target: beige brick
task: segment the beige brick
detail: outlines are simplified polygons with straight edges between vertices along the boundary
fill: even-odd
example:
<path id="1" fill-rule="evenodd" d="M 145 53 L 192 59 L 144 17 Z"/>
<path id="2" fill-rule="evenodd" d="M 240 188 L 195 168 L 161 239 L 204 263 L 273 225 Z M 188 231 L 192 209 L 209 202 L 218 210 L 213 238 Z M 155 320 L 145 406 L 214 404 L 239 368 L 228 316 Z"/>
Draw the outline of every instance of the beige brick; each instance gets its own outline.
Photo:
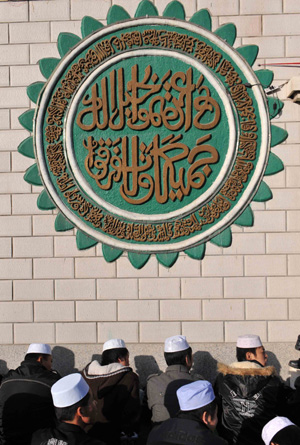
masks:
<path id="1" fill-rule="evenodd" d="M 10 108 L 19 106 L 22 107 L 29 107 L 29 99 L 26 92 L 26 88 L 24 87 L 5 87 L 0 89 L 0 108 Z"/>
<path id="2" fill-rule="evenodd" d="M 286 14 L 282 15 L 263 15 L 263 35 L 272 35 L 276 36 L 281 35 L 299 35 L 300 31 L 299 26 L 300 14 Z"/>
<path id="3" fill-rule="evenodd" d="M 53 257 L 53 241 L 52 237 L 20 237 L 14 239 L 13 244 L 13 251 L 14 257 L 19 258 L 27 258 L 43 257 L 41 258 L 49 257 Z"/>
<path id="4" fill-rule="evenodd" d="M 179 256 L 175 264 L 171 268 L 167 268 L 159 264 L 159 276 L 164 277 L 194 277 L 200 275 L 200 262 L 196 261 L 185 255 L 181 255 L 183 256 Z"/>
<path id="5" fill-rule="evenodd" d="M 19 2 L 0 3 L 0 17 L 6 19 L 4 20 L 8 22 L 12 21 L 17 22 L 27 21 L 28 19 L 28 2 L 26 1 L 17 1 Z"/>
<path id="6" fill-rule="evenodd" d="M 1 173 L 0 176 L 1 180 L 0 181 L 0 193 L 6 194 L 7 193 L 21 193 L 25 192 L 25 193 L 30 191 L 30 184 L 26 183 L 23 178 L 23 174 L 17 173 Z"/>
<path id="7" fill-rule="evenodd" d="M 54 239 L 54 243 L 55 255 L 57 257 L 91 257 L 95 256 L 95 247 L 81 251 L 77 249 L 76 240 L 76 236 L 63 236 Z"/>
<path id="8" fill-rule="evenodd" d="M 243 300 L 232 300 L 226 299 L 228 300 L 203 300 L 203 320 L 237 320 L 244 319 L 244 304 Z"/>
<path id="9" fill-rule="evenodd" d="M 98 342 L 103 343 L 108 340 L 112 338 L 123 338 L 126 343 L 139 343 L 139 338 L 138 334 L 139 332 L 139 327 L 137 322 L 123 322 L 125 323 L 119 322 L 118 323 L 112 322 L 101 322 L 97 324 L 98 328 Z"/>
<path id="10" fill-rule="evenodd" d="M 76 304 L 76 321 L 117 321 L 116 301 L 89 301 L 91 302 L 83 301 L 77 301 Z"/>
<path id="11" fill-rule="evenodd" d="M 75 323 L 56 323 L 56 343 L 76 343 L 80 344 L 89 343 L 96 343 L 96 323 Z"/>
<path id="12" fill-rule="evenodd" d="M 153 278 L 151 279 L 140 279 L 139 284 L 139 298 L 143 299 L 161 299 L 180 298 L 180 279 L 174 278 Z"/>
<path id="13" fill-rule="evenodd" d="M 127 257 L 124 256 L 118 259 L 116 264 L 117 266 L 117 276 L 122 278 L 129 277 L 135 278 L 158 277 L 158 262 L 154 256 L 151 257 L 147 263 L 142 269 L 138 270 L 133 267 L 130 263 Z"/>
<path id="14" fill-rule="evenodd" d="M 59 34 L 62 32 L 67 32 L 72 33 L 76 35 L 81 36 L 81 21 L 60 21 L 58 22 L 53 22 L 50 24 L 51 30 L 51 42 L 56 42 Z"/>
<path id="15" fill-rule="evenodd" d="M 230 0 L 225 3 L 223 0 L 214 0 L 213 2 L 210 0 L 197 0 L 197 10 L 204 8 L 208 8 L 212 15 L 234 15 L 239 14 L 239 4 L 238 0 Z"/>
<path id="16" fill-rule="evenodd" d="M 262 36 L 264 37 L 243 37 L 242 42 L 243 45 L 259 45 L 259 57 L 263 58 L 266 57 L 285 57 L 285 44 L 284 37 L 268 37 Z"/>
<path id="17" fill-rule="evenodd" d="M 108 263 L 102 258 L 76 258 L 75 261 L 75 274 L 76 278 L 95 278 L 106 277 L 110 278 L 115 276 L 115 263 Z"/>
<path id="18" fill-rule="evenodd" d="M 239 276 L 243 274 L 243 260 L 242 256 L 225 256 L 220 257 L 208 257 L 206 256 L 202 263 L 202 272 L 203 276 Z"/>
<path id="19" fill-rule="evenodd" d="M 69 20 L 69 0 L 52 0 L 50 1 L 35 1 L 29 3 L 29 13 L 30 21 L 41 21 L 64 20 Z"/>
<path id="20" fill-rule="evenodd" d="M 96 298 L 95 293 L 95 280 L 89 279 L 78 279 L 74 280 L 56 280 L 55 287 L 55 298 L 58 300 L 93 300 Z"/>
<path id="21" fill-rule="evenodd" d="M 12 155 L 12 172 L 22 172 L 24 176 L 24 172 L 34 163 L 34 160 L 24 156 L 17 152 L 13 152 Z"/>
<path id="22" fill-rule="evenodd" d="M 0 259 L 0 279 L 23 279 L 32 278 L 32 261 L 29 259 Z"/>
<path id="23" fill-rule="evenodd" d="M 199 299 L 204 298 L 222 298 L 223 294 L 222 278 L 184 278 L 181 280 L 182 284 L 182 298 L 186 299 L 199 298 Z"/>
<path id="24" fill-rule="evenodd" d="M 276 188 L 284 188 L 286 184 L 286 171 L 284 170 L 275 175 L 268 176 L 264 178 L 264 181 L 272 190 Z"/>
<path id="25" fill-rule="evenodd" d="M 33 308 L 31 302 L 0 302 L 0 322 L 29 322 L 33 321 Z"/>
<path id="26" fill-rule="evenodd" d="M 26 23 L 11 23 L 9 27 L 10 35 L 10 43 L 29 43 L 46 42 L 50 41 L 50 34 L 49 23 L 45 22 L 41 23 L 35 23 L 30 22 Z"/>
<path id="27" fill-rule="evenodd" d="M 33 263 L 34 271 L 34 278 L 74 278 L 74 263 L 73 259 L 65 258 L 67 259 L 51 258 L 44 259 L 34 259 L 34 265 Z"/>
<path id="28" fill-rule="evenodd" d="M 54 300 L 54 288 L 52 280 L 14 280 L 14 300 L 28 300 L 32 301 L 37 300 Z"/>
<path id="29" fill-rule="evenodd" d="M 209 243 L 206 244 L 206 250 L 205 252 L 206 256 L 209 255 L 222 255 L 222 248 L 213 244 L 209 242 Z"/>
<path id="30" fill-rule="evenodd" d="M 250 228 L 244 228 L 245 232 L 278 232 L 285 231 L 286 227 L 285 218 L 285 211 L 255 211 L 254 214 L 254 226 Z"/>
<path id="31" fill-rule="evenodd" d="M 0 324 L 0 344 L 6 345 L 8 344 L 12 344 L 13 342 L 13 325 L 8 323 L 2 323 L 4 324 Z"/>
<path id="32" fill-rule="evenodd" d="M 7 280 L 5 281 L 0 281 L 0 300 L 3 301 L 8 300 L 12 300 L 12 281 Z"/>
<path id="33" fill-rule="evenodd" d="M 276 80 L 277 85 L 279 83 L 277 82 L 283 83 L 282 80 L 289 80 L 292 76 L 290 67 L 282 66 L 272 66 L 272 70 L 274 73 L 274 77 Z M 259 62 L 263 65 L 265 63 L 269 64 L 272 63 L 290 63 L 297 62 L 297 58 L 286 57 L 284 58 L 267 58 Z M 296 141 L 294 135 L 289 134 L 289 141 L 288 139 L 289 144 L 300 142 L 298 141 L 300 140 Z M 280 98 L 286 99 L 286 93 L 285 96 Z M 284 86 L 282 91 L 286 91 Z M 275 121 L 274 124 L 278 125 L 279 126 Z M 262 67 L 261 65 L 260 70 Z"/>
<path id="34" fill-rule="evenodd" d="M 54 323 L 21 323 L 19 324 L 14 324 L 14 344 L 20 344 L 41 343 L 55 343 L 55 338 Z"/>
<path id="35" fill-rule="evenodd" d="M 181 321 L 185 320 L 187 321 L 191 320 L 192 321 L 201 319 L 201 301 L 189 300 L 172 300 L 168 301 L 160 301 L 160 319 L 164 321 Z"/>
<path id="36" fill-rule="evenodd" d="M 47 57 L 51 57 L 58 58 L 60 57 L 57 47 L 56 43 L 33 43 L 31 44 L 30 45 L 30 62 L 31 64 L 35 64 L 39 62 L 39 60 L 43 58 L 47 55 Z"/>
<path id="37" fill-rule="evenodd" d="M 288 301 L 289 309 L 289 316 L 288 318 L 292 320 L 300 320 L 300 299 L 294 299 Z"/>
<path id="38" fill-rule="evenodd" d="M 0 112 L 0 128 L 1 130 L 5 129 L 9 129 L 10 125 L 10 119 L 9 110 L 1 109 Z"/>
<path id="39" fill-rule="evenodd" d="M 242 233 L 240 234 L 234 234 L 232 244 L 232 246 L 226 249 L 226 254 L 232 255 L 247 254 L 256 254 L 265 253 L 265 238 L 264 234 L 248 234 Z"/>
<path id="40" fill-rule="evenodd" d="M 287 183 L 287 187 L 296 188 L 300 188 L 300 167 L 287 167 L 286 170 Z"/>
<path id="41" fill-rule="evenodd" d="M 291 275 L 295 275 L 295 276 L 299 275 L 300 267 L 300 255 L 288 255 L 288 274 Z M 300 292 L 299 293 L 300 295 Z"/>
<path id="42" fill-rule="evenodd" d="M 300 277 L 268 277 L 267 280 L 267 293 L 268 297 L 275 298 L 299 298 L 300 281 Z"/>
<path id="43" fill-rule="evenodd" d="M 300 13 L 300 5 L 298 0 L 284 0 L 283 3 L 283 11 L 286 13 Z"/>
<path id="44" fill-rule="evenodd" d="M 182 334 L 186 336 L 189 342 L 212 343 L 216 343 L 214 342 L 220 343 L 224 341 L 223 326 L 223 322 L 210 322 L 207 321 L 203 322 L 182 322 Z"/>
<path id="45" fill-rule="evenodd" d="M 22 216 L 2 216 L 0 219 L 0 236 L 23 236 L 31 234 L 31 221 L 30 217 Z"/>
<path id="46" fill-rule="evenodd" d="M 107 13 L 111 5 L 110 0 L 86 0 L 83 2 L 80 0 L 71 0 L 71 20 L 80 20 L 87 15 L 87 11 L 89 11 L 89 15 L 97 19 L 106 19 Z M 127 7 L 124 8 L 127 10 Z"/>
<path id="47" fill-rule="evenodd" d="M 288 141 L 290 144 L 299 143 L 300 130 L 300 126 L 299 122 L 288 122 L 290 123 L 286 123 L 286 129 L 289 135 Z M 295 60 L 294 58 L 293 60 Z"/>
<path id="48" fill-rule="evenodd" d="M 10 151 L 17 150 L 18 146 L 23 140 L 29 136 L 29 133 L 25 130 L 2 130 L 4 131 L 0 131 L 0 151 L 7 151 L 8 147 L 8 140 L 9 142 L 9 149 Z"/>
<path id="49" fill-rule="evenodd" d="M 54 227 L 56 216 L 57 215 L 39 215 L 37 216 L 33 216 L 33 235 L 37 236 L 50 235 L 60 236 L 62 237 L 67 235 L 68 233 L 70 237 L 73 233 L 73 231 L 63 232 L 56 232 Z"/>
<path id="50" fill-rule="evenodd" d="M 268 341 L 273 342 L 295 342 L 295 340 L 299 334 L 299 320 L 297 321 L 272 321 L 268 322 Z"/>
<path id="51" fill-rule="evenodd" d="M 276 119 L 276 125 L 277 123 L 278 122 L 289 122 L 298 121 L 300 118 L 300 111 L 298 105 L 290 100 L 285 100 L 284 102 L 284 106 L 282 112 L 282 114 L 277 118 Z M 282 154 L 285 150 L 285 146 L 281 146 L 281 148 L 279 156 L 281 157 L 281 152 Z M 270 37 L 270 39 L 274 39 L 274 37 Z"/>
<path id="52" fill-rule="evenodd" d="M 11 85 L 14 86 L 27 86 L 34 81 L 43 81 L 45 80 L 40 71 L 38 65 L 30 65 L 26 66 L 12 66 L 10 71 L 11 75 Z"/>
<path id="53" fill-rule="evenodd" d="M 6 215 L 11 213 L 11 205 L 10 196 L 8 195 L 0 195 L 0 215 Z M 0 220 L 1 222 L 1 217 Z M 0 225 L 1 227 L 1 223 Z"/>
<path id="54" fill-rule="evenodd" d="M 254 15 L 250 16 L 233 16 L 231 17 L 227 16 L 218 18 L 220 25 L 230 22 L 232 22 L 236 25 L 237 31 L 237 36 L 243 37 L 260 36 L 261 34 L 261 17 L 258 15 Z"/>
<path id="55" fill-rule="evenodd" d="M 153 323 L 145 322 L 140 322 L 140 341 L 143 343 L 163 343 L 165 339 L 171 336 L 175 335 L 180 334 L 181 329 L 180 328 L 180 322 L 151 322 Z"/>
<path id="56" fill-rule="evenodd" d="M 286 233 L 278 234 L 275 233 L 271 234 L 267 234 L 267 253 L 300 253 L 300 233 Z"/>
<path id="57" fill-rule="evenodd" d="M 246 300 L 246 320 L 283 320 L 288 318 L 287 305 L 287 300 L 282 299 L 262 299 L 256 300 Z"/>
<path id="58" fill-rule="evenodd" d="M 19 121 L 19 118 L 24 112 L 28 110 L 28 107 L 24 108 L 19 108 L 11 109 L 10 112 L 10 128 L 13 129 L 24 129 Z"/>
<path id="59" fill-rule="evenodd" d="M 10 170 L 10 153 L 8 152 L 0 152 L 0 172 L 9 172 Z"/>
<path id="60" fill-rule="evenodd" d="M 51 302 L 34 302 L 34 322 L 62 322 L 75 321 L 75 313 L 74 302 L 60 302 L 55 301 Z"/>
<path id="61" fill-rule="evenodd" d="M 143 301 L 138 301 L 118 301 L 118 320 L 123 321 L 130 321 L 159 320 L 159 305 L 158 301 L 147 300 Z"/>
<path id="62" fill-rule="evenodd" d="M 12 46 L 10 45 L 0 45 L 0 65 L 21 65 L 25 64 L 29 62 L 29 45 L 14 45 L 12 51 Z"/>
<path id="63" fill-rule="evenodd" d="M 0 44 L 4 44 L 8 43 L 8 24 L 0 24 Z"/>
<path id="64" fill-rule="evenodd" d="M 244 277 L 234 277 L 230 278 L 224 278 L 224 298 L 262 298 L 266 296 L 266 281 L 264 277 L 250 277 L 252 278 Z"/>
<path id="65" fill-rule="evenodd" d="M 287 229 L 289 232 L 293 232 L 294 231 L 299 232 L 300 230 L 300 210 L 298 211 L 288 211 L 287 214 Z"/>
<path id="66" fill-rule="evenodd" d="M 9 84 L 9 67 L 3 66 L 4 67 L 0 66 L 0 82 L 0 86 L 8 86 Z M 1 52 L 1 46 L 0 48 L 0 54 Z M 1 58 L 0 60 L 0 65 L 1 65 Z"/>
<path id="67" fill-rule="evenodd" d="M 268 209 L 293 210 L 300 209 L 300 189 L 278 189 L 273 191 L 273 199 L 267 202 L 266 205 Z"/>
<path id="68" fill-rule="evenodd" d="M 300 164 L 300 145 L 284 144 L 286 145 L 280 145 L 273 148 L 272 151 L 277 155 L 278 155 L 283 162 L 285 166 L 289 166 L 298 165 Z"/>
<path id="69" fill-rule="evenodd" d="M 0 238 L 0 258 L 10 258 L 12 253 L 11 244 L 11 239 L 9 238 Z"/>
<path id="70" fill-rule="evenodd" d="M 282 0 L 275 0 L 264 2 L 260 0 L 251 0 L 251 2 L 250 2 L 246 0 L 240 0 L 240 13 L 241 15 L 252 14 L 274 14 L 281 13 L 282 11 Z"/>
<path id="71" fill-rule="evenodd" d="M 238 336 L 248 334 L 252 334 L 259 335 L 262 341 L 263 342 L 267 341 L 267 327 L 265 321 L 239 321 L 235 322 L 225 322 L 225 342 L 236 342 Z"/>
<path id="72" fill-rule="evenodd" d="M 97 279 L 97 299 L 105 299 L 109 298 L 121 300 L 119 299 L 137 299 L 139 291 L 138 290 L 138 279 Z"/>
<path id="73" fill-rule="evenodd" d="M 284 275 L 286 272 L 286 257 L 283 255 L 255 255 L 251 256 L 247 256 L 245 259 L 245 275 L 250 276 L 269 276 Z"/>
<path id="74" fill-rule="evenodd" d="M 15 215 L 27 215 L 40 214 L 44 215 L 51 214 L 51 211 L 43 211 L 38 209 L 37 204 L 37 199 L 39 195 L 37 194 L 15 194 L 17 195 L 12 195 L 12 213 Z M 48 232 L 47 235 L 49 234 Z"/>

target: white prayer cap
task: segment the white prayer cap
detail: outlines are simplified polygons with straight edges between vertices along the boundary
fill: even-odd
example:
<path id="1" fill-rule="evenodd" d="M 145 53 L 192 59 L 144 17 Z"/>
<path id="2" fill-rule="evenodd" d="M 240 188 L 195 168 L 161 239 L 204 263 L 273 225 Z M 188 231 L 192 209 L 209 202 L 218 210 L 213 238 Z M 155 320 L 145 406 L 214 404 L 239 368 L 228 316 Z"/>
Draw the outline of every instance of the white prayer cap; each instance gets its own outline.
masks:
<path id="1" fill-rule="evenodd" d="M 48 344 L 37 343 L 33 343 L 29 345 L 26 355 L 27 354 L 34 353 L 50 355 L 52 354 L 50 345 Z"/>
<path id="2" fill-rule="evenodd" d="M 180 335 L 176 335 L 168 338 L 165 341 L 164 352 L 177 352 L 185 350 L 189 348 L 190 347 L 187 341 L 185 336 Z"/>
<path id="3" fill-rule="evenodd" d="M 258 335 L 246 334 L 248 335 L 239 336 L 237 340 L 237 344 L 236 346 L 240 348 L 257 348 L 262 346 L 262 343 L 260 338 Z"/>
<path id="4" fill-rule="evenodd" d="M 126 348 L 126 346 L 124 340 L 120 339 L 112 339 L 107 341 L 106 341 L 103 346 L 103 351 L 118 348 Z"/>
<path id="5" fill-rule="evenodd" d="M 51 390 L 53 402 L 54 406 L 59 408 L 68 407 L 73 405 L 81 400 L 86 396 L 89 391 L 89 386 L 83 378 L 79 373 L 74 373 L 64 377 L 59 380 L 52 386 Z"/>
<path id="6" fill-rule="evenodd" d="M 207 405 L 212 402 L 215 398 L 214 392 L 212 386 L 208 381 L 203 380 L 199 380 L 183 386 L 178 389 L 176 393 L 179 403 L 180 409 L 183 411 L 188 411 L 203 407 Z"/>
<path id="7" fill-rule="evenodd" d="M 266 445 L 270 445 L 270 443 L 274 436 L 280 431 L 285 428 L 289 426 L 294 425 L 288 418 L 284 417 L 279 417 L 279 416 L 274 418 L 265 425 L 262 431 L 262 438 L 264 442 Z"/>

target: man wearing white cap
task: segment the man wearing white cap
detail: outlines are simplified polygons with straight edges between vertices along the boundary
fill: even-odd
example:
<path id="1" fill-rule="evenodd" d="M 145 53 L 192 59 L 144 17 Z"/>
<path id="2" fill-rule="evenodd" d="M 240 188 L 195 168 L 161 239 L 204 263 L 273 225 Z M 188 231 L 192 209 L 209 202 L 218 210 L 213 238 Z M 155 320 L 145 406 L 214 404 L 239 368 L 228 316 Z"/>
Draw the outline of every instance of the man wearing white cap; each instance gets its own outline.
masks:
<path id="1" fill-rule="evenodd" d="M 262 431 L 262 438 L 265 444 L 266 445 L 293 445 L 300 444 L 300 428 L 293 423 L 286 417 L 276 417 L 265 425 Z"/>
<path id="2" fill-rule="evenodd" d="M 221 436 L 225 438 L 230 444 L 251 445 L 255 443 L 257 445 L 263 445 L 261 438 L 261 431 L 264 425 L 272 418 L 280 413 L 279 410 L 284 410 L 285 390 L 273 366 L 266 366 L 267 356 L 259 336 L 255 335 L 246 335 L 238 337 L 237 343 L 237 361 L 228 366 L 223 364 L 218 364 L 218 369 L 220 373 L 217 378 L 215 389 L 216 395 L 219 401 L 219 419 L 218 430 Z"/>
<path id="3" fill-rule="evenodd" d="M 152 422 L 155 424 L 160 423 L 175 415 L 179 409 L 178 401 L 176 395 L 177 389 L 186 384 L 192 381 L 202 379 L 202 376 L 193 376 L 189 373 L 193 363 L 192 350 L 185 337 L 181 335 L 176 335 L 166 339 L 164 347 L 164 356 L 168 366 L 165 372 L 161 372 L 157 374 L 150 375 L 147 380 L 147 392 L 148 406 L 152 413 Z"/>
<path id="4" fill-rule="evenodd" d="M 34 433 L 32 438 L 31 445 L 59 444 L 64 445 L 75 445 L 79 444 L 90 445 L 105 445 L 99 440 L 93 439 L 86 434 L 84 429 L 95 422 L 96 414 L 96 403 L 88 385 L 79 373 L 74 373 L 62 378 L 52 386 L 51 391 L 57 419 L 56 426 L 39 430 Z"/>
<path id="5" fill-rule="evenodd" d="M 217 405 L 211 384 L 207 381 L 203 380 L 199 380 L 180 387 L 177 391 L 177 396 L 180 409 L 176 417 L 167 420 L 152 430 L 148 438 L 147 445 L 173 445 L 177 444 L 184 445 L 226 445 L 226 441 L 213 434 L 218 421 L 217 414 Z"/>
<path id="6" fill-rule="evenodd" d="M 135 431 L 140 414 L 139 385 L 139 377 L 134 373 L 129 365 L 129 353 L 124 341 L 121 339 L 111 339 L 104 343 L 101 361 L 101 366 L 97 360 L 95 360 L 88 364 L 81 373 L 92 391 L 93 396 L 98 403 L 97 414 L 97 422 L 88 433 L 92 436 L 99 438 L 108 444 L 117 445 L 120 441 L 121 433 L 131 434 Z"/>
<path id="7" fill-rule="evenodd" d="M 0 390 L 0 441 L 1 445 L 8 444 L 14 445 L 21 444 L 30 444 L 31 436 L 36 429 L 47 426 L 52 424 L 54 417 L 54 412 L 51 394 L 50 390 L 53 384 L 59 380 L 60 376 L 55 372 L 51 370 L 52 364 L 52 353 L 49 344 L 34 343 L 29 346 L 24 360 L 18 368 L 14 370 L 10 370 L 3 378 Z"/>

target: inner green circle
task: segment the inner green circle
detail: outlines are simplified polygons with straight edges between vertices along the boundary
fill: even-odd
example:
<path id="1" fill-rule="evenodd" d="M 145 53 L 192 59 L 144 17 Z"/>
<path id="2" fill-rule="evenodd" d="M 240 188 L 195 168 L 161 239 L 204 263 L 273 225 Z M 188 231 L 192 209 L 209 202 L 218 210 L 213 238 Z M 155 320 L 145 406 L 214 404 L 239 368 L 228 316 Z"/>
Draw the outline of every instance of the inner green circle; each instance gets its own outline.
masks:
<path id="1" fill-rule="evenodd" d="M 93 83 L 88 83 L 82 95 L 73 124 L 72 133 L 73 143 L 77 164 L 83 176 L 95 193 L 108 203 L 123 210 L 143 214 L 166 214 L 180 209 L 192 202 L 207 191 L 214 183 L 224 163 L 229 143 L 229 126 L 224 105 L 216 90 L 200 71 L 181 60 L 165 56 L 148 55 L 144 57 L 131 57 L 120 61 L 102 72 Z"/>

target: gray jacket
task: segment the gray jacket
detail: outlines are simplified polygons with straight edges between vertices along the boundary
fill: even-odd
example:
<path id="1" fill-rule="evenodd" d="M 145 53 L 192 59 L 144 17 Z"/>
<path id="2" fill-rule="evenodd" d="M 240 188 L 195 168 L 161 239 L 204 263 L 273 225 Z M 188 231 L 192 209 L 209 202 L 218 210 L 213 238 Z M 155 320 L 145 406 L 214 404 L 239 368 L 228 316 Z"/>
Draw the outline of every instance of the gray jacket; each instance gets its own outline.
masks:
<path id="1" fill-rule="evenodd" d="M 152 422 L 159 423 L 164 421 L 171 417 L 174 417 L 179 410 L 179 406 L 176 392 L 180 387 L 193 381 L 203 379 L 200 375 L 191 375 L 186 366 L 180 365 L 172 365 L 167 367 L 166 371 L 156 374 L 150 375 L 147 380 L 147 392 L 148 406 L 152 413 Z"/>

